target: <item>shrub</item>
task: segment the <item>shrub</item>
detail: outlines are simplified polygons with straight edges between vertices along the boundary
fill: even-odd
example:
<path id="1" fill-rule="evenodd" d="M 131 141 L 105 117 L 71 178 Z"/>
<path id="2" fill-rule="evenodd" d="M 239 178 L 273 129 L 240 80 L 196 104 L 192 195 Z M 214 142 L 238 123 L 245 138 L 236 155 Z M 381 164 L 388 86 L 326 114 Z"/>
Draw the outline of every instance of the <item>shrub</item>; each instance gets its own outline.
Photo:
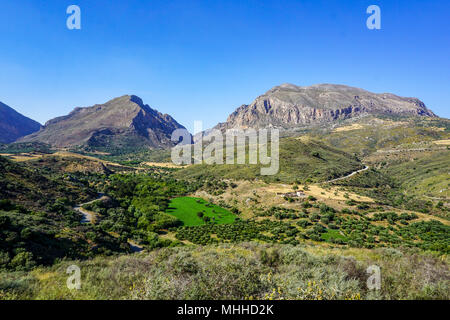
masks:
<path id="1" fill-rule="evenodd" d="M 36 264 L 33 260 L 33 256 L 31 252 L 23 251 L 14 256 L 10 263 L 11 267 L 12 267 L 19 271 L 24 271 L 29 270 Z"/>
<path id="2" fill-rule="evenodd" d="M 260 251 L 260 255 L 259 255 L 261 263 L 262 263 L 271 267 L 272 267 L 276 266 L 279 262 L 280 256 L 278 250 L 271 248 L 272 249 L 262 250 Z"/>

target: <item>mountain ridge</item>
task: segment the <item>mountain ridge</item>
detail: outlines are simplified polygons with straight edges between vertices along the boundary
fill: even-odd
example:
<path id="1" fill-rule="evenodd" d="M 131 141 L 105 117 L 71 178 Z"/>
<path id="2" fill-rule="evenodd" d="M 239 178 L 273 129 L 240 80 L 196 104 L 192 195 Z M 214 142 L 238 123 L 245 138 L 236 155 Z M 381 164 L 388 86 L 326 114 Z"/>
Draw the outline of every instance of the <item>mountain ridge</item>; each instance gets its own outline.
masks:
<path id="1" fill-rule="evenodd" d="M 36 121 L 29 118 L 21 114 L 9 106 L 1 102 L 0 103 L 0 143 L 9 143 L 13 142 L 22 137 L 30 134 L 37 131 L 41 128 L 41 124 Z"/>
<path id="2" fill-rule="evenodd" d="M 85 145 L 95 148 L 108 146 L 108 144 L 120 146 L 124 144 L 135 144 L 147 147 L 163 147 L 173 144 L 170 140 L 171 134 L 175 129 L 185 128 L 168 114 L 164 114 L 143 103 L 142 99 L 134 95 L 124 95 L 113 99 L 103 104 L 98 104 L 88 107 L 76 107 L 69 114 L 49 120 L 40 131 L 20 139 L 21 142 L 31 142 L 36 141 L 48 143 L 57 147 L 69 147 Z"/>
<path id="3" fill-rule="evenodd" d="M 375 93 L 359 88 L 335 84 L 318 84 L 310 86 L 298 86 L 288 83 L 274 87 L 258 97 L 249 105 L 242 105 L 229 115 L 226 122 L 217 124 L 216 128 L 225 129 L 231 128 L 266 127 L 274 126 L 284 128 L 291 128 L 331 122 L 338 120 L 373 114 L 388 115 L 420 116 L 437 117 L 432 111 L 428 109 L 422 101 L 416 98 L 403 97 L 390 93 Z"/>

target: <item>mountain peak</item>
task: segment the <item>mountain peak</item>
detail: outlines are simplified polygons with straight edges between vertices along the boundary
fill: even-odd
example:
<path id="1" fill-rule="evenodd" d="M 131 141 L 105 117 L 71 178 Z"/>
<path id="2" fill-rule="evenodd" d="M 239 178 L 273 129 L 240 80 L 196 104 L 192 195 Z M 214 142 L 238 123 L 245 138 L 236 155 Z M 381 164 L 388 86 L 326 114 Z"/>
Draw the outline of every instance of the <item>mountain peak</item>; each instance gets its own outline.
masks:
<path id="1" fill-rule="evenodd" d="M 436 117 L 434 113 L 426 107 L 424 103 L 416 98 L 407 98 L 388 93 L 378 94 L 354 87 L 337 84 L 317 84 L 309 86 L 299 86 L 289 83 L 284 83 L 269 90 L 264 94 L 255 99 L 250 105 L 243 105 L 229 116 L 226 123 L 222 125 L 228 128 L 235 127 L 256 127 L 277 126 L 285 128 L 290 128 L 332 122 L 336 120 L 350 118 L 357 116 L 370 114 L 387 115 L 422 116 Z"/>
<path id="2" fill-rule="evenodd" d="M 29 136 L 23 138 L 22 141 L 38 141 L 47 143 L 57 147 L 84 146 L 107 148 L 110 144 L 117 145 L 129 144 L 144 147 L 163 147 L 171 144 L 170 138 L 171 134 L 175 129 L 184 128 L 170 116 L 162 114 L 144 103 L 142 99 L 134 95 L 124 95 L 113 99 L 103 104 L 97 104 L 90 107 L 76 108 L 67 115 L 53 119 L 47 122 L 42 130 Z"/>
<path id="3" fill-rule="evenodd" d="M 13 142 L 19 138 L 27 135 L 37 131 L 42 127 L 38 122 L 24 116 L 16 111 L 12 108 L 5 104 L 0 101 L 0 143 L 9 143 Z"/>

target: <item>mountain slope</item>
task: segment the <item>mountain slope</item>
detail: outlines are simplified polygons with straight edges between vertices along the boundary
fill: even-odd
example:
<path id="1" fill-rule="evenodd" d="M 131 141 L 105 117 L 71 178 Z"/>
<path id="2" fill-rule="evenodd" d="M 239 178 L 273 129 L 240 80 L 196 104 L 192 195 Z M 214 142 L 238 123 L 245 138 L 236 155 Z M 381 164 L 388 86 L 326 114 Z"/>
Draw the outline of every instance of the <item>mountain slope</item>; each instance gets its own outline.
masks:
<path id="1" fill-rule="evenodd" d="M 25 164 L 16 163 L 0 156 L 0 270 L 4 269 L 21 271 L 30 269 L 37 264 L 51 265 L 58 259 L 68 258 L 81 259 L 90 257 L 97 253 L 108 254 L 115 252 L 128 252 L 126 243 L 122 242 L 118 239 L 89 225 L 80 223 L 82 216 L 71 208 L 76 204 L 97 197 L 97 193 L 75 174 L 64 176 L 56 172 L 46 174 L 46 168 L 37 165 L 30 167 Z"/>
<path id="2" fill-rule="evenodd" d="M 13 142 L 19 138 L 30 134 L 37 131 L 41 128 L 41 125 L 37 122 L 24 116 L 5 104 L 0 101 L 0 143 L 9 143 Z"/>
<path id="3" fill-rule="evenodd" d="M 45 125 L 40 131 L 21 139 L 21 141 L 28 142 L 37 141 L 47 143 L 57 147 L 64 147 L 85 146 L 97 150 L 119 150 L 123 148 L 162 147 L 171 145 L 170 137 L 173 131 L 178 128 L 184 128 L 169 115 L 161 113 L 144 104 L 138 96 L 126 95 L 100 105 L 83 108 L 75 108 L 70 114 L 50 120 Z"/>
<path id="4" fill-rule="evenodd" d="M 285 128 L 290 128 L 330 122 L 335 120 L 351 118 L 363 115 L 371 114 L 417 116 L 435 117 L 434 113 L 426 108 L 425 104 L 416 98 L 404 98 L 389 93 L 377 94 L 360 89 L 341 85 L 322 84 L 305 87 L 296 86 L 291 84 L 284 84 L 273 88 L 258 98 L 250 105 L 243 105 L 230 115 L 225 123 L 219 125 L 220 128 L 231 128 L 262 127 L 273 126 Z"/>
<path id="5" fill-rule="evenodd" d="M 208 177 L 220 177 L 228 179 L 245 180 L 252 180 L 256 178 L 269 182 L 279 182 L 290 183 L 310 181 L 321 182 L 347 175 L 354 171 L 364 168 L 364 165 L 355 157 L 347 153 L 312 139 L 292 138 L 283 138 L 280 140 L 279 171 L 275 176 L 261 176 L 260 171 L 261 167 L 267 167 L 260 164 L 256 165 L 212 165 L 200 164 L 187 167 L 178 171 L 175 175 L 182 178 L 190 177 L 188 178 Z"/>

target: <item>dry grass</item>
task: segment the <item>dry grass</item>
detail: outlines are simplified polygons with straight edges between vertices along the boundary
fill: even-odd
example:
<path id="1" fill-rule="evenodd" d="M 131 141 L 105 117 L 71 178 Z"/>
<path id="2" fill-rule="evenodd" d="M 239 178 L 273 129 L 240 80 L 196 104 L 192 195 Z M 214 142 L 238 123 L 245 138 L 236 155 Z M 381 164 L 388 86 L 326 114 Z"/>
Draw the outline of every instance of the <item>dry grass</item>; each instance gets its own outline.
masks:
<path id="1" fill-rule="evenodd" d="M 360 124 L 353 124 L 349 126 L 340 127 L 333 130 L 333 132 L 343 132 L 355 130 L 362 129 L 365 127 Z"/>
<path id="2" fill-rule="evenodd" d="M 368 202 L 373 204 L 374 200 L 368 197 L 358 195 L 354 193 L 341 191 L 336 187 L 332 187 L 325 189 L 318 185 L 312 184 L 314 185 L 308 185 L 306 191 L 304 185 L 299 185 L 299 189 L 304 191 L 307 196 L 313 196 L 321 200 L 327 201 L 325 200 L 345 201 L 350 199 L 361 202 Z M 293 192 L 293 189 L 291 185 L 281 184 L 271 184 L 266 187 L 260 188 L 273 194 L 282 193 Z M 346 199 L 345 195 L 349 195 Z"/>
<path id="3" fill-rule="evenodd" d="M 433 141 L 434 144 L 441 145 L 450 145 L 450 140 L 448 139 L 446 140 L 441 140 Z"/>
<path id="4" fill-rule="evenodd" d="M 140 164 L 154 167 L 171 168 L 184 168 L 189 166 L 187 165 L 177 165 L 173 163 L 169 162 L 160 163 L 156 162 L 143 162 Z"/>
<path id="5" fill-rule="evenodd" d="M 308 186 L 309 190 L 304 192 L 305 194 L 314 196 L 320 200 L 326 200 L 328 199 L 338 201 L 345 201 L 350 199 L 355 201 L 373 203 L 374 201 L 373 199 L 365 196 L 361 196 L 351 192 L 345 192 L 341 191 L 336 187 L 332 187 L 329 189 L 325 189 L 317 185 L 312 185 Z M 300 189 L 304 189 L 304 186 L 300 186 Z M 346 194 L 349 197 L 345 197 Z"/>
<path id="6" fill-rule="evenodd" d="M 0 156 L 3 156 L 9 158 L 9 159 L 18 162 L 22 162 L 37 159 L 38 159 L 44 156 L 41 154 L 27 153 L 13 154 L 9 154 L 3 153 L 5 154 L 0 154 Z"/>
<path id="7" fill-rule="evenodd" d="M 236 207 L 241 211 L 241 217 L 245 219 L 254 218 L 254 208 L 266 209 L 275 206 L 282 206 L 286 208 L 298 209 L 300 203 L 296 202 L 291 203 L 285 200 L 282 194 L 294 191 L 293 185 L 283 184 L 268 184 L 261 181 L 235 181 L 236 187 L 227 189 L 224 193 L 218 196 L 214 196 L 204 191 L 198 191 L 192 196 L 213 200 L 216 204 L 222 201 L 229 205 Z M 317 185 L 308 185 L 309 190 L 303 192 L 308 196 L 313 196 L 321 202 L 340 210 L 346 206 L 344 202 L 350 199 L 359 202 L 373 203 L 375 201 L 368 197 L 358 195 L 354 193 L 343 191 L 336 187 L 332 187 L 325 189 Z M 305 186 L 300 185 L 298 189 L 304 190 Z M 263 217 L 266 219 L 269 217 Z"/>
<path id="8" fill-rule="evenodd" d="M 436 216 L 422 213 L 413 211 L 396 209 L 397 208 L 392 208 L 388 210 L 385 211 L 394 212 L 398 214 L 404 213 L 413 214 L 413 213 L 417 215 L 418 219 L 413 220 L 413 222 L 426 221 L 436 220 L 446 225 L 450 225 L 450 221 L 446 219 Z M 386 221 L 376 221 L 378 222 L 374 222 L 374 224 L 382 225 L 386 227 L 389 226 L 388 222 Z M 377 213 L 379 212 L 371 212 L 367 214 L 367 217 L 371 217 Z"/>
<path id="9" fill-rule="evenodd" d="M 227 244 L 216 246 L 166 248 L 140 254 L 106 258 L 100 257 L 85 261 L 64 261 L 51 267 L 39 267 L 27 274 L 19 273 L 0 273 L 0 298 L 57 300 L 64 299 L 96 299 L 100 300 L 117 299 L 157 299 L 170 300 L 177 299 L 212 300 L 235 299 L 281 299 L 285 300 L 324 299 L 413 299 L 434 299 L 449 300 L 449 273 L 447 256 L 438 257 L 415 250 L 384 248 L 374 249 L 346 248 L 308 244 L 299 246 L 259 244 L 254 242 L 235 245 Z M 378 265 L 382 273 L 382 289 L 376 292 L 367 290 L 366 283 L 368 276 L 366 270 L 369 265 Z M 81 268 L 81 290 L 69 290 L 66 285 L 67 277 L 66 268 L 73 263 Z M 305 288 L 312 289 L 307 296 Z M 313 280 L 318 286 L 310 286 Z"/>

